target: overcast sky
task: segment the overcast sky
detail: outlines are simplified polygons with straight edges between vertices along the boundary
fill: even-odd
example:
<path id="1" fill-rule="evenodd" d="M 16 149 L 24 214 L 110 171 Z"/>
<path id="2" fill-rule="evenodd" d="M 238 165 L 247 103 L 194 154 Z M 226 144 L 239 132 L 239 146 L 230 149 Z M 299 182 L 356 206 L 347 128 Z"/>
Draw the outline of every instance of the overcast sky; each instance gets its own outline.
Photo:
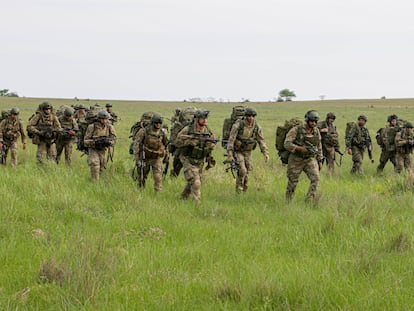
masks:
<path id="1" fill-rule="evenodd" d="M 223 99 L 237 101 L 244 97 L 253 100 L 272 100 L 283 87 L 294 90 L 299 100 L 318 99 L 320 95 L 326 95 L 326 99 L 349 98 L 414 97 L 413 77 L 414 71 L 414 23 L 412 19 L 414 4 L 413 0 L 254 0 L 0 0 L 1 7 L 0 30 L 2 41 L 0 52 L 2 63 L 0 74 L 0 89 L 6 88 L 28 97 L 48 97 L 150 100 L 181 100 L 194 97 Z"/>

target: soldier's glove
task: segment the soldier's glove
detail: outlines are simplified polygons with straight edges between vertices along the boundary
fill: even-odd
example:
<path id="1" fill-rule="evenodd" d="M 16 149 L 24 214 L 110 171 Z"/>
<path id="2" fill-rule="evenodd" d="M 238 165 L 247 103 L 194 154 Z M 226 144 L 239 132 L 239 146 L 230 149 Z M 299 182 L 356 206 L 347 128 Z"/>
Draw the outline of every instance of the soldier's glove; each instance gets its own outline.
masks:
<path id="1" fill-rule="evenodd" d="M 231 156 L 229 153 L 227 160 L 230 164 L 231 163 L 234 162 L 234 158 L 232 154 Z"/>
<path id="2" fill-rule="evenodd" d="M 68 133 L 70 136 L 75 136 L 76 132 L 73 130 L 69 130 Z"/>
<path id="3" fill-rule="evenodd" d="M 306 147 L 302 146 L 297 146 L 295 150 L 296 151 L 300 153 L 308 153 L 308 149 Z"/>
<path id="4" fill-rule="evenodd" d="M 269 160 L 269 154 L 267 153 L 264 154 L 265 162 L 267 163 Z"/>
<path id="5" fill-rule="evenodd" d="M 214 167 L 216 165 L 216 161 L 212 156 L 208 156 L 210 157 L 207 157 L 207 161 L 208 165 L 206 166 L 206 170 L 210 170 L 209 169 Z"/>

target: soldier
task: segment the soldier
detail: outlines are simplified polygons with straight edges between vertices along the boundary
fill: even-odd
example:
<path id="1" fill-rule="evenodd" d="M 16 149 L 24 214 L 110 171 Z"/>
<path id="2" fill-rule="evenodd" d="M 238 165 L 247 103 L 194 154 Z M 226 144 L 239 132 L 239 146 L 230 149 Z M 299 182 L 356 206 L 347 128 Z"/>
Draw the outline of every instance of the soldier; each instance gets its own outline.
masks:
<path id="1" fill-rule="evenodd" d="M 235 163 L 238 167 L 236 182 L 236 193 L 246 192 L 248 187 L 248 177 L 253 168 L 253 165 L 251 157 L 251 151 L 255 148 L 258 142 L 261 151 L 265 158 L 265 162 L 268 162 L 269 158 L 269 153 L 264 138 L 261 127 L 257 123 L 255 119 L 257 113 L 255 109 L 251 107 L 247 107 L 245 110 L 243 119 L 239 120 L 233 124 L 227 144 L 228 163 Z"/>
<path id="2" fill-rule="evenodd" d="M 211 130 L 207 125 L 208 111 L 200 109 L 194 113 L 194 122 L 186 126 L 177 134 L 176 145 L 179 149 L 179 155 L 181 163 L 183 164 L 184 174 L 187 183 L 185 188 L 181 195 L 181 198 L 186 199 L 190 197 L 198 202 L 200 199 L 203 168 L 204 162 L 206 158 L 210 158 L 209 166 L 214 166 L 214 160 L 211 156 L 211 153 L 217 142 Z"/>
<path id="3" fill-rule="evenodd" d="M 29 133 L 33 136 L 32 142 L 38 146 L 36 156 L 39 164 L 42 164 L 46 158 L 55 162 L 56 160 L 56 148 L 55 141 L 59 132 L 61 131 L 61 126 L 59 121 L 55 114 L 53 113 L 51 104 L 47 102 L 43 102 L 39 107 L 39 109 L 34 116 L 30 120 L 27 129 Z"/>
<path id="4" fill-rule="evenodd" d="M 66 165 L 70 166 L 72 159 L 72 145 L 74 142 L 76 137 L 76 133 L 79 129 L 76 121 L 73 117 L 73 110 L 70 108 L 65 108 L 63 115 L 58 119 L 64 131 L 60 132 L 56 142 L 57 156 L 56 160 L 59 164 L 60 159 L 63 149 L 65 149 L 65 161 Z"/>
<path id="5" fill-rule="evenodd" d="M 290 152 L 287 169 L 288 182 L 286 192 L 286 201 L 290 202 L 293 198 L 295 191 L 301 173 L 303 170 L 311 182 L 306 196 L 306 201 L 310 202 L 315 200 L 315 197 L 320 177 L 319 172 L 322 166 L 322 151 L 321 136 L 317 126 L 319 116 L 318 112 L 314 110 L 310 110 L 305 115 L 305 124 L 293 127 L 287 134 L 284 144 L 286 150 Z"/>
<path id="6" fill-rule="evenodd" d="M 15 107 L 10 110 L 9 116 L 0 123 L 0 148 L 2 155 L 2 164 L 6 165 L 6 160 L 9 148 L 11 151 L 11 166 L 15 167 L 17 164 L 18 137 L 21 136 L 21 140 L 23 145 L 23 149 L 26 149 L 26 136 L 24 132 L 23 124 L 19 118 L 19 109 Z"/>
<path id="7" fill-rule="evenodd" d="M 406 170 L 411 171 L 411 156 L 414 145 L 413 124 L 407 121 L 404 128 L 396 134 L 395 140 L 396 148 L 396 173 L 400 173 L 404 167 Z"/>
<path id="8" fill-rule="evenodd" d="M 398 124 L 398 116 L 394 114 L 387 117 L 387 121 L 389 124 L 378 133 L 381 137 L 382 142 L 381 147 L 381 153 L 379 161 L 380 162 L 377 168 L 377 173 L 381 173 L 389 159 L 393 165 L 396 171 L 396 150 L 395 139 L 396 135 L 400 130 Z"/>
<path id="9" fill-rule="evenodd" d="M 77 123 L 86 121 L 85 120 L 86 114 L 86 106 L 82 104 L 81 103 L 78 107 L 78 108 L 74 113 L 74 117 Z"/>
<path id="10" fill-rule="evenodd" d="M 151 118 L 151 123 L 144 128 L 141 128 L 136 134 L 134 138 L 134 143 L 133 147 L 136 164 L 138 171 L 138 187 L 144 187 L 150 170 L 152 168 L 154 183 L 154 191 L 162 191 L 162 184 L 163 162 L 168 161 L 168 153 L 167 149 L 168 141 L 167 131 L 162 126 L 163 119 L 161 115 L 155 112 Z"/>
<path id="11" fill-rule="evenodd" d="M 326 161 L 328 172 L 334 172 L 335 156 L 336 151 L 342 156 L 343 154 L 340 149 L 338 138 L 338 133 L 335 125 L 334 124 L 336 117 L 333 112 L 329 112 L 326 116 L 325 121 L 318 122 L 317 126 L 320 132 L 322 141 L 322 148 L 324 160 Z"/>
<path id="12" fill-rule="evenodd" d="M 346 143 L 347 153 L 352 156 L 353 166 L 350 173 L 363 173 L 362 166 L 362 162 L 365 149 L 368 148 L 368 152 L 372 152 L 372 143 L 370 135 L 368 130 L 365 126 L 368 118 L 364 115 L 360 115 L 358 118 L 358 122 L 353 124 L 346 138 Z"/>
<path id="13" fill-rule="evenodd" d="M 106 161 L 107 163 L 106 154 L 107 148 L 109 148 L 109 152 L 111 152 L 113 147 L 116 142 L 116 134 L 115 130 L 113 126 L 109 121 L 110 115 L 105 111 L 99 111 L 97 114 L 97 121 L 89 125 L 88 125 L 84 139 L 84 144 L 88 149 L 88 165 L 90 166 L 91 176 L 93 180 L 98 181 L 101 173 L 106 167 Z"/>
<path id="14" fill-rule="evenodd" d="M 118 117 L 112 109 L 112 104 L 110 103 L 105 104 L 106 110 L 110 116 L 109 121 L 110 121 L 112 125 L 113 124 L 118 121 Z"/>
<path id="15" fill-rule="evenodd" d="M 174 109 L 174 113 L 171 119 L 171 127 L 173 127 L 175 122 L 178 122 L 179 121 L 179 117 L 180 115 L 181 109 L 180 107 L 177 107 Z"/>

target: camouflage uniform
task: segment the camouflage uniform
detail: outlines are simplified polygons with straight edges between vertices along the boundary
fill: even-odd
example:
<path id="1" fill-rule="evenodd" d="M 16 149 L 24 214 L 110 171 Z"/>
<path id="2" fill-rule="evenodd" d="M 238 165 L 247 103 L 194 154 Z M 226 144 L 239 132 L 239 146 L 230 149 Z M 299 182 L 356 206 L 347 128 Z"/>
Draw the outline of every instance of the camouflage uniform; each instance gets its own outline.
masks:
<path id="1" fill-rule="evenodd" d="M 112 149 L 116 141 L 116 133 L 114 127 L 110 123 L 106 124 L 102 124 L 99 118 L 98 121 L 91 124 L 87 128 L 86 133 L 84 139 L 84 144 L 88 149 L 88 165 L 90 166 L 91 176 L 93 180 L 99 180 L 99 176 L 102 171 L 106 168 L 106 152 L 108 147 L 103 147 L 97 148 L 95 144 L 96 137 L 97 138 L 105 137 L 108 138 Z"/>
<path id="2" fill-rule="evenodd" d="M 138 185 L 144 188 L 150 169 L 152 169 L 154 182 L 154 191 L 162 191 L 162 185 L 163 161 L 166 155 L 168 142 L 167 131 L 163 128 L 157 129 L 151 124 L 146 127 L 139 130 L 136 134 L 134 138 L 133 150 L 138 172 Z"/>
<path id="3" fill-rule="evenodd" d="M 185 127 L 177 134 L 176 145 L 179 150 L 179 158 L 183 166 L 185 178 L 187 182 L 186 186 L 181 196 L 184 199 L 191 198 L 199 202 L 201 195 L 201 188 L 203 169 L 205 160 L 211 153 L 215 146 L 215 142 L 203 140 L 200 136 L 210 138 L 215 138 L 208 126 L 196 128 L 196 120 L 195 122 Z"/>
<path id="4" fill-rule="evenodd" d="M 306 197 L 307 201 L 314 199 L 320 178 L 318 161 L 319 163 L 322 159 L 322 151 L 321 136 L 317 127 L 311 128 L 306 124 L 294 127 L 288 132 L 284 143 L 285 149 L 290 152 L 287 169 L 287 173 L 288 183 L 286 191 L 286 201 L 289 202 L 293 198 L 295 191 L 301 173 L 303 170 L 311 182 Z M 309 152 L 305 153 L 301 153 L 296 150 L 299 146 L 306 146 L 306 141 L 316 147 L 318 151 L 316 155 Z"/>
<path id="5" fill-rule="evenodd" d="M 17 164 L 18 137 L 21 136 L 21 140 L 25 148 L 26 142 L 26 136 L 24 132 L 23 124 L 19 118 L 13 120 L 11 115 L 9 117 L 0 122 L 0 142 L 3 146 L 4 158 L 4 163 L 1 164 L 6 164 L 6 159 L 9 149 L 11 154 L 11 166 L 15 167 Z"/>
<path id="6" fill-rule="evenodd" d="M 57 156 L 56 159 L 57 163 L 59 163 L 60 159 L 63 149 L 65 149 L 65 161 L 66 165 L 70 166 L 72 159 L 72 150 L 73 150 L 72 146 L 74 142 L 76 137 L 76 132 L 72 130 L 79 130 L 77 122 L 73 117 L 69 118 L 63 115 L 59 119 L 59 121 L 63 130 L 59 135 L 56 141 Z"/>
<path id="7" fill-rule="evenodd" d="M 408 132 L 405 128 L 397 133 L 395 138 L 396 150 L 396 172 L 399 173 L 404 169 L 411 171 L 411 157 L 414 141 L 414 135 L 412 131 Z"/>
<path id="8" fill-rule="evenodd" d="M 340 148 L 338 138 L 338 133 L 335 125 L 332 123 L 325 120 L 318 123 L 317 126 L 320 131 L 322 142 L 322 148 L 324 159 L 326 162 L 328 171 L 332 172 L 334 170 L 335 164 L 336 152 L 339 152 Z M 322 132 L 321 129 L 327 129 L 327 132 Z"/>
<path id="9" fill-rule="evenodd" d="M 39 110 L 41 111 L 37 111 L 33 118 L 29 122 L 27 129 L 34 135 L 32 142 L 38 146 L 36 156 L 39 164 L 43 163 L 46 158 L 53 161 L 56 161 L 56 147 L 55 142 L 57 135 L 61 130 L 61 126 L 59 121 L 55 114 L 51 112 L 49 114 L 45 114 L 43 110 Z"/>
<path id="10" fill-rule="evenodd" d="M 352 126 L 346 138 L 346 148 L 352 150 L 352 156 L 353 166 L 350 173 L 358 173 L 362 174 L 363 172 L 362 168 L 362 164 L 364 152 L 367 147 L 372 144 L 371 138 L 368 129 L 364 126 L 360 126 L 356 123 L 352 125 Z"/>
<path id="11" fill-rule="evenodd" d="M 86 111 L 84 107 L 80 107 L 79 109 L 74 112 L 74 116 L 75 120 L 79 123 L 80 122 L 84 122 L 86 117 Z"/>
<path id="12" fill-rule="evenodd" d="M 232 126 L 229 138 L 227 144 L 227 152 L 229 157 L 233 157 L 238 165 L 238 169 L 236 181 L 236 192 L 247 191 L 249 173 L 253 170 L 253 165 L 251 157 L 251 151 L 255 148 L 257 143 L 258 143 L 262 153 L 268 158 L 269 154 L 264 138 L 261 127 L 260 128 L 255 119 L 253 124 L 249 126 L 246 120 L 239 120 Z"/>
<path id="13" fill-rule="evenodd" d="M 395 139 L 396 135 L 400 130 L 399 126 L 395 126 L 389 125 L 384 128 L 381 132 L 383 144 L 381 146 L 381 153 L 379 161 L 380 162 L 377 168 L 377 172 L 382 172 L 389 159 L 393 165 L 395 171 L 397 166 L 396 159 L 396 148 Z"/>

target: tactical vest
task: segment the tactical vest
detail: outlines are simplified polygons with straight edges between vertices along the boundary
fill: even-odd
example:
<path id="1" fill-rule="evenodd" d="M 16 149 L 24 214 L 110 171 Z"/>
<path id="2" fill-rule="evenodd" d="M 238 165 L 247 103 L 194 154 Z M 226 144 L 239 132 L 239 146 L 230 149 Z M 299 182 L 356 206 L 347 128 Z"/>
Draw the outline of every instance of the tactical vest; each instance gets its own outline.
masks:
<path id="1" fill-rule="evenodd" d="M 145 128 L 145 136 L 143 142 L 144 149 L 146 157 L 149 158 L 156 158 L 163 157 L 165 152 L 165 147 L 163 143 L 164 134 L 165 135 L 166 135 L 163 129 L 160 129 L 158 134 L 151 130 L 151 125 Z"/>
<path id="2" fill-rule="evenodd" d="M 255 121 L 252 131 L 249 133 L 248 129 L 245 125 L 245 120 L 242 119 L 237 121 L 237 123 L 239 126 L 238 132 L 234 144 L 234 150 L 237 151 L 243 151 L 241 152 L 254 150 L 256 148 L 257 144 L 256 138 L 259 130 L 259 128 L 256 122 Z"/>
<path id="3" fill-rule="evenodd" d="M 6 119 L 5 123 L 6 122 L 3 134 L 3 139 L 5 140 L 12 141 L 16 141 L 17 139 L 20 135 L 20 130 L 22 126 L 21 123 L 22 122 L 18 119 L 14 122 L 13 123 L 10 119 Z"/>
<path id="4" fill-rule="evenodd" d="M 296 137 L 294 141 L 294 144 L 301 146 L 305 146 L 306 148 L 306 142 L 318 148 L 320 140 L 319 135 L 319 131 L 317 127 L 313 128 L 313 132 L 309 134 L 304 126 L 305 125 L 299 125 L 297 128 L 297 132 Z M 294 153 L 299 156 L 304 158 L 308 158 L 312 157 L 312 154 L 310 153 L 305 154 L 296 152 Z"/>
<path id="5" fill-rule="evenodd" d="M 400 130 L 399 127 L 395 126 L 387 126 L 382 132 L 382 137 L 385 148 L 388 151 L 394 151 L 396 150 L 395 141 L 395 137 L 398 131 Z"/>
<path id="6" fill-rule="evenodd" d="M 359 125 L 355 123 L 354 126 L 356 128 L 356 132 L 357 132 L 352 138 L 351 145 L 357 146 L 359 148 L 364 148 L 366 147 L 366 143 L 368 139 L 368 129 L 365 127 L 360 127 Z"/>
<path id="7" fill-rule="evenodd" d="M 205 137 L 210 137 L 212 134 L 212 132 L 208 126 L 206 126 L 206 131 L 202 133 L 197 133 L 195 130 L 195 125 L 194 123 L 190 125 L 189 126 L 188 136 L 193 136 L 195 137 L 193 138 L 197 140 L 197 145 L 195 146 L 186 146 L 182 148 L 182 154 L 185 156 L 189 157 L 190 159 L 197 160 L 194 162 L 198 163 L 200 159 L 204 159 L 206 157 L 210 154 L 212 150 L 211 143 L 204 141 L 201 139 L 197 139 L 197 135 L 201 134 L 207 136 Z"/>
<path id="8" fill-rule="evenodd" d="M 396 147 L 397 152 L 403 154 L 411 154 L 413 149 L 408 146 L 410 145 L 405 144 L 405 145 L 398 147 Z M 406 135 L 406 130 L 405 128 L 401 130 L 401 138 L 405 140 L 413 140 L 414 138 L 414 136 L 412 132 L 407 138 Z"/>
<path id="9" fill-rule="evenodd" d="M 321 128 L 327 128 L 328 130 L 328 132 L 322 133 L 321 131 L 322 142 L 323 144 L 329 147 L 333 147 L 338 145 L 338 134 L 336 128 L 336 127 L 333 123 L 329 124 L 328 125 L 327 121 L 322 121 L 321 124 L 321 126 L 319 126 L 319 130 Z"/>

